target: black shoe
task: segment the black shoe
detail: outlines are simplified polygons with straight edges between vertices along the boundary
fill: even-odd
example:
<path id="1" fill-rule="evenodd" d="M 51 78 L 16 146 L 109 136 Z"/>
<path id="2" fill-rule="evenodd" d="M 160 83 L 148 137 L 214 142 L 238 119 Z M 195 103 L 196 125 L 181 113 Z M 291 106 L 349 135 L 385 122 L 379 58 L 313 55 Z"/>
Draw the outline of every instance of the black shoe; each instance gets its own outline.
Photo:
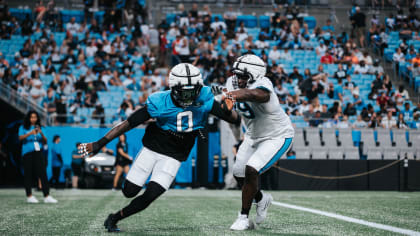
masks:
<path id="1" fill-rule="evenodd" d="M 116 224 L 117 222 L 115 219 L 114 221 L 113 214 L 110 214 L 106 220 L 105 220 L 104 224 L 105 228 L 109 231 L 107 232 L 119 232 L 121 231 Z"/>

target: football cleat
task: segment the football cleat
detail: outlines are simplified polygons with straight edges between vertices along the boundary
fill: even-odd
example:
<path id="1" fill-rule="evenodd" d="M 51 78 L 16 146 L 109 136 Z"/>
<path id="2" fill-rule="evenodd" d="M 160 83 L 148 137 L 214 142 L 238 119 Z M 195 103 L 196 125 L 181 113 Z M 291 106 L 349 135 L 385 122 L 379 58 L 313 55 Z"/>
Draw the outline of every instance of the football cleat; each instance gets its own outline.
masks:
<path id="1" fill-rule="evenodd" d="M 247 215 L 243 215 L 239 213 L 238 216 L 238 217 L 235 222 L 231 225 L 230 229 L 232 230 L 241 231 L 241 230 L 254 229 L 254 224 L 251 219 L 250 221 Z"/>
<path id="2" fill-rule="evenodd" d="M 256 204 L 256 214 L 257 212 L 256 218 L 255 220 L 257 224 L 259 224 L 263 222 L 267 215 L 267 211 L 273 200 L 273 198 L 271 194 L 267 193 L 263 193 L 263 196 L 261 200 L 257 203 Z"/>
<path id="3" fill-rule="evenodd" d="M 110 214 L 106 220 L 105 220 L 104 224 L 105 228 L 109 231 L 107 232 L 119 232 L 121 231 L 116 224 L 117 222 L 115 219 L 114 221 L 113 214 Z"/>
<path id="4" fill-rule="evenodd" d="M 57 203 L 58 201 L 54 198 L 50 196 L 48 196 L 44 198 L 44 203 Z"/>
<path id="5" fill-rule="evenodd" d="M 28 197 L 27 199 L 27 203 L 39 203 L 39 202 L 36 197 L 32 195 L 33 196 Z"/>

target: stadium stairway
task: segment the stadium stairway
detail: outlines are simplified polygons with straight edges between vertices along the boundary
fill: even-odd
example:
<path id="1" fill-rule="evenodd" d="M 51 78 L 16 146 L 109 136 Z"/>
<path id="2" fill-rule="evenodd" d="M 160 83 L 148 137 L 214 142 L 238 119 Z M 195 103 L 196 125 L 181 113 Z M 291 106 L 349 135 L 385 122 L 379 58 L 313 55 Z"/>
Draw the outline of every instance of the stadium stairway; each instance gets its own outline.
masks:
<path id="1" fill-rule="evenodd" d="M 12 89 L 6 85 L 3 81 L 0 81 L 0 100 L 7 106 L 7 110 L 13 110 L 24 115 L 28 112 L 32 110 L 33 110 L 37 111 L 41 119 L 41 121 L 44 125 L 49 123 L 48 122 L 48 116 L 44 109 L 40 106 L 34 103 L 28 99 L 21 96 L 13 89 Z M 3 108 L 2 111 L 4 111 Z"/>

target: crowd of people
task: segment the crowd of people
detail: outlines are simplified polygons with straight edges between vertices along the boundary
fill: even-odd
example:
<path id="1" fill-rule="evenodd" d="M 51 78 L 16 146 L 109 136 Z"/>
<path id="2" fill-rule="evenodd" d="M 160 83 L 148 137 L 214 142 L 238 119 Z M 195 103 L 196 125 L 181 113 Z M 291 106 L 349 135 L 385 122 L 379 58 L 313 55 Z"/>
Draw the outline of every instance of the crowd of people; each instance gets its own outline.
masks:
<path id="1" fill-rule="evenodd" d="M 21 96 L 30 98 L 55 117 L 56 123 L 74 123 L 83 122 L 78 112 L 81 108 L 90 108 L 94 111 L 88 116 L 102 124 L 124 119 L 135 109 L 143 106 L 148 94 L 168 88 L 166 75 L 168 68 L 181 62 L 189 62 L 200 68 L 207 85 L 223 85 L 230 75 L 233 62 L 241 54 L 254 53 L 261 57 L 268 65 L 267 75 L 273 82 L 281 104 L 292 118 L 303 117 L 307 125 L 318 127 L 378 127 L 419 128 L 420 106 L 411 103 L 406 89 L 402 86 L 395 88 L 389 76 L 383 69 L 379 60 L 371 55 L 365 48 L 370 43 L 379 43 L 381 48 L 386 48 L 386 37 L 388 30 L 397 30 L 403 35 L 418 29 L 418 16 L 412 14 L 402 19 L 397 15 L 391 29 L 389 24 L 382 25 L 373 18 L 367 35 L 364 29 L 367 19 L 359 8 L 355 6 L 351 21 L 355 29 L 350 34 L 336 30 L 331 21 L 317 22 L 320 26 L 310 29 L 298 7 L 275 7 L 270 21 L 270 27 L 261 29 L 254 35 L 244 22 L 236 20 L 240 12 L 230 7 L 221 15 L 212 13 L 208 5 L 201 7 L 194 3 L 189 11 L 180 3 L 174 22 L 167 22 L 165 18 L 156 27 L 147 23 L 144 13 L 133 16 L 133 11 L 122 9 L 117 12 L 106 11 L 102 22 L 86 13 L 84 22 L 77 22 L 74 17 L 68 22 L 54 21 L 53 7 L 48 5 L 40 10 L 41 1 L 33 13 L 35 18 L 19 21 L 10 14 L 5 4 L 0 12 L 2 23 L 0 36 L 4 39 L 33 35 L 25 38 L 22 48 L 11 57 L 0 54 L 0 76 L 3 82 L 17 91 Z M 285 64 L 293 64 L 293 51 L 316 52 L 318 70 L 313 72 L 304 63 L 288 71 Z M 101 94 L 115 94 L 111 91 L 124 91 L 120 93 L 124 98 L 117 108 L 101 103 Z M 404 55 L 394 54 L 396 60 L 406 59 L 413 61 L 413 72 L 418 71 L 419 53 L 408 46 Z M 360 83 L 360 78 L 373 78 L 368 93 Z M 114 109 L 113 119 L 105 118 L 108 109 Z M 328 65 L 335 65 L 334 70 L 323 71 Z M 412 39 L 417 40 L 419 30 Z"/>

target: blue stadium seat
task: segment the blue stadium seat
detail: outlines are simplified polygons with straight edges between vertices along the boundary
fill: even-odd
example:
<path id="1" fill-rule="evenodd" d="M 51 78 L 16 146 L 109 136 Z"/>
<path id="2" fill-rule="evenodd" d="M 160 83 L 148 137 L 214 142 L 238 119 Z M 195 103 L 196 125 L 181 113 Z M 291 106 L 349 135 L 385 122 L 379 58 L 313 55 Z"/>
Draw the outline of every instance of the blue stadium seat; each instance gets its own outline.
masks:
<path id="1" fill-rule="evenodd" d="M 316 26 L 317 22 L 315 18 L 316 17 L 310 16 L 305 16 L 304 18 L 304 22 L 308 24 L 308 28 L 310 29 L 314 29 Z"/>
<path id="2" fill-rule="evenodd" d="M 75 17 L 76 22 L 80 23 L 83 22 L 84 18 L 84 12 L 80 10 L 61 10 L 60 12 L 63 23 L 65 23 L 69 22 L 72 17 Z"/>
<path id="3" fill-rule="evenodd" d="M 175 22 L 176 18 L 176 14 L 172 13 L 167 13 L 166 16 L 166 20 L 168 24 L 170 24 L 174 22 Z"/>
<path id="4" fill-rule="evenodd" d="M 224 21 L 223 15 L 221 14 L 212 14 L 211 21 L 214 22 L 215 21 L 215 17 L 218 17 L 219 21 Z"/>
<path id="5" fill-rule="evenodd" d="M 260 17 L 259 15 L 259 24 L 260 28 L 269 28 L 270 26 L 270 17 L 265 15 L 261 15 Z"/>
<path id="6" fill-rule="evenodd" d="M 250 28 L 258 27 L 257 26 L 257 17 L 252 15 L 239 15 L 237 18 L 237 25 L 239 26 L 241 22 L 244 22 L 245 27 Z"/>

